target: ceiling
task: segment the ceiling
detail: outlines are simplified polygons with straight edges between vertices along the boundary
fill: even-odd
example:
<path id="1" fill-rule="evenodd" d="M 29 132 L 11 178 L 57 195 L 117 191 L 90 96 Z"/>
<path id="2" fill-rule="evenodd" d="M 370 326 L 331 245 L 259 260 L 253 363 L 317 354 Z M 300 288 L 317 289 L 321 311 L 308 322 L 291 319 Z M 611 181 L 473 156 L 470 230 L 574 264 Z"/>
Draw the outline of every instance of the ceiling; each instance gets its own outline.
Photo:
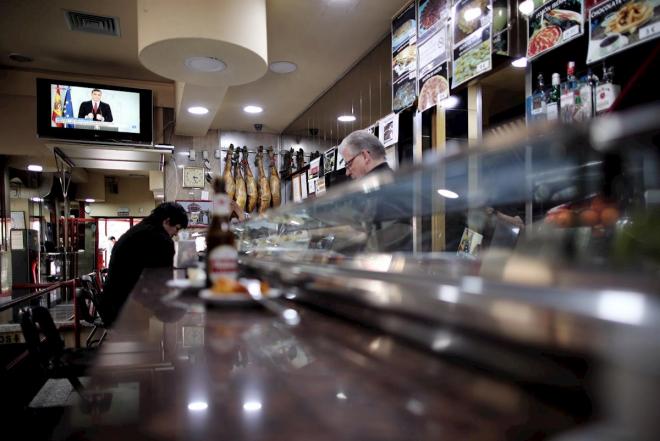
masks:
<path id="1" fill-rule="evenodd" d="M 299 68 L 294 73 L 281 75 L 268 71 L 265 76 L 251 83 L 228 88 L 210 128 L 216 129 L 252 131 L 255 123 L 263 124 L 265 132 L 280 133 L 310 106 L 320 96 L 348 71 L 350 67 L 383 39 L 390 29 L 390 19 L 406 1 L 400 0 L 267 0 L 268 62 L 284 60 L 294 62 Z M 137 0 L 115 0 L 108 2 L 81 0 L 0 0 L 2 12 L 0 16 L 0 64 L 7 67 L 34 70 L 155 82 L 174 83 L 147 70 L 138 59 Z M 70 31 L 65 20 L 64 9 L 119 18 L 121 35 L 116 37 Z M 264 113 L 255 116 L 244 113 L 241 108 L 249 103 L 264 107 Z M 20 63 L 10 60 L 7 56 L 13 52 L 29 55 L 35 61 L 28 63 Z"/>

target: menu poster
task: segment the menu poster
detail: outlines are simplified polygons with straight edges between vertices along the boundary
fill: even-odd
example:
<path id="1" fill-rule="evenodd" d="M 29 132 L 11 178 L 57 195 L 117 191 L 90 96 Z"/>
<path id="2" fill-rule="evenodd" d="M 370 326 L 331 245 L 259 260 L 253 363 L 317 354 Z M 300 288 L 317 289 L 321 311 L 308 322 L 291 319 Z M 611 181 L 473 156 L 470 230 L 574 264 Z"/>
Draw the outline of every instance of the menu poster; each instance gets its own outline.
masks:
<path id="1" fill-rule="evenodd" d="M 399 117 L 397 113 L 392 113 L 379 121 L 379 138 L 385 147 L 398 143 Z"/>
<path id="2" fill-rule="evenodd" d="M 449 84 L 447 80 L 447 71 L 448 47 L 447 24 L 449 17 L 448 0 L 418 0 L 419 19 L 418 24 L 418 85 L 419 95 L 418 110 L 423 111 L 435 105 L 449 95 Z"/>
<path id="3" fill-rule="evenodd" d="M 491 40 L 492 14 L 492 0 L 456 0 L 453 12 L 453 26 L 452 77 L 452 87 L 455 87 L 483 73 L 492 69 L 492 44 Z"/>
<path id="4" fill-rule="evenodd" d="M 320 162 L 321 158 L 319 157 L 314 159 L 312 159 L 309 163 L 308 178 L 311 182 L 311 180 L 319 177 L 320 171 Z"/>
<path id="5" fill-rule="evenodd" d="M 335 171 L 335 167 L 337 151 L 337 147 L 333 147 L 324 153 L 324 174 L 328 174 Z"/>
<path id="6" fill-rule="evenodd" d="M 319 180 L 318 176 L 317 178 L 313 178 L 308 180 L 308 195 L 312 195 L 316 193 L 317 183 Z"/>
<path id="7" fill-rule="evenodd" d="M 462 43 L 453 49 L 453 61 L 452 66 L 453 70 L 452 87 L 456 87 L 477 76 L 492 69 L 492 50 L 490 34 L 491 29 L 489 25 L 479 29 L 469 37 L 461 42 Z"/>
<path id="8" fill-rule="evenodd" d="M 639 1 L 621 0 L 610 0 L 593 7 L 589 12 L 589 45 L 587 63 L 592 63 L 611 55 L 622 51 L 660 36 L 660 0 L 643 0 Z"/>
<path id="9" fill-rule="evenodd" d="M 493 53 L 500 55 L 508 56 L 509 52 L 508 48 L 509 30 L 508 24 L 509 20 L 509 4 L 507 0 L 493 0 L 493 22 L 492 29 L 493 37 L 492 39 Z"/>
<path id="10" fill-rule="evenodd" d="M 528 29 L 527 58 L 531 60 L 546 52 L 562 45 L 582 35 L 583 31 L 583 0 L 556 0 L 544 4 L 535 10 L 529 18 L 527 23 Z"/>
<path id="11" fill-rule="evenodd" d="M 471 259 L 475 259 L 479 254 L 484 236 L 468 228 L 465 228 L 457 251 L 457 255 L 463 257 Z"/>
<path id="12" fill-rule="evenodd" d="M 292 177 L 292 183 L 293 201 L 295 202 L 299 202 L 302 200 L 301 185 L 301 178 L 300 174 L 297 174 Z"/>
<path id="13" fill-rule="evenodd" d="M 398 112 L 410 106 L 414 103 L 416 96 L 417 59 L 415 2 L 412 2 L 398 15 L 392 20 L 392 107 L 394 112 Z"/>
<path id="14" fill-rule="evenodd" d="M 316 185 L 316 195 L 318 196 L 326 192 L 326 183 L 324 175 L 317 180 Z"/>
<path id="15" fill-rule="evenodd" d="M 301 192 L 301 198 L 305 200 L 308 196 L 308 175 L 307 171 L 303 171 L 300 177 L 301 185 L 300 184 Z"/>

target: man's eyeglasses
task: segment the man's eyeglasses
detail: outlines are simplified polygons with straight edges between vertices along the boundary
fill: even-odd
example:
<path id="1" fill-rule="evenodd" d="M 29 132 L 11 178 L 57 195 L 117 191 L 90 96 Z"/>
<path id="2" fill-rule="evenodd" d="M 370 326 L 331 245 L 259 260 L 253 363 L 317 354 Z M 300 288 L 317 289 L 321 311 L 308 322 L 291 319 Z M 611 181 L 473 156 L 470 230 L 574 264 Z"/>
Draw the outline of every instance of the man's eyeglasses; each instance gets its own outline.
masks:
<path id="1" fill-rule="evenodd" d="M 348 161 L 345 162 L 345 168 L 349 169 L 350 168 L 351 168 L 353 162 L 357 157 L 361 155 L 363 151 L 361 151 L 352 158 Z"/>

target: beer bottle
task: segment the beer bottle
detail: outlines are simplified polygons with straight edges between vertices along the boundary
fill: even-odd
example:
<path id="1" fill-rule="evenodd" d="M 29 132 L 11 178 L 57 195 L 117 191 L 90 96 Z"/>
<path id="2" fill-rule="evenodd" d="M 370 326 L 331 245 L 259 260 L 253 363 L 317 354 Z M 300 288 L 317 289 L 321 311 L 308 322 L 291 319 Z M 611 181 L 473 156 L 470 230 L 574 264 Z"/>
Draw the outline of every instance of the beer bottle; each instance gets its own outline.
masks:
<path id="1" fill-rule="evenodd" d="M 224 180 L 219 177 L 216 177 L 213 184 L 214 189 L 213 210 L 212 220 L 208 230 L 206 241 L 207 247 L 207 260 L 206 265 L 207 285 L 212 286 L 218 279 L 223 278 L 236 280 L 238 268 L 237 261 L 238 256 L 235 244 L 235 239 L 234 235 L 230 230 L 231 200 L 225 191 L 225 187 Z"/>

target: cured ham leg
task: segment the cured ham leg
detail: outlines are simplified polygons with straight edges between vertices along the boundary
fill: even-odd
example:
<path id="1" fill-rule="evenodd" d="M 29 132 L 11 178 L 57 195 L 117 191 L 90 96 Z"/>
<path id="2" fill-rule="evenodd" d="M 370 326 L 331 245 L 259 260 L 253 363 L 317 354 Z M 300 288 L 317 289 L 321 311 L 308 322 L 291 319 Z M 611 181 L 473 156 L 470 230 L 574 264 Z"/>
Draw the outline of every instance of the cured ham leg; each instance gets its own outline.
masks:
<path id="1" fill-rule="evenodd" d="M 269 180 L 272 198 L 272 207 L 279 207 L 281 203 L 281 199 L 280 178 L 277 168 L 275 158 L 272 147 L 271 146 L 268 150 L 269 159 L 270 163 L 270 176 Z"/>
<path id="2" fill-rule="evenodd" d="M 236 188 L 235 198 L 238 205 L 243 211 L 245 208 L 247 198 L 246 183 L 240 169 L 239 160 L 239 148 L 238 150 L 234 153 L 234 157 L 232 162 L 234 167 L 234 177 Z"/>
<path id="3" fill-rule="evenodd" d="M 234 149 L 233 143 L 230 145 L 225 158 L 225 164 L 224 171 L 222 177 L 225 184 L 225 190 L 230 199 L 234 198 L 236 188 L 234 179 L 232 175 L 231 165 Z"/>
<path id="4" fill-rule="evenodd" d="M 258 193 L 257 184 L 249 164 L 248 161 L 248 154 L 247 147 L 243 146 L 242 153 L 243 154 L 241 164 L 243 171 L 246 183 L 247 193 L 247 212 L 252 213 L 257 205 L 258 197 Z"/>
<path id="5" fill-rule="evenodd" d="M 258 189 L 259 198 L 258 203 L 258 210 L 259 214 L 263 214 L 270 206 L 271 200 L 271 193 L 268 178 L 265 173 L 263 161 L 263 146 L 259 146 L 259 149 L 256 157 L 255 164 L 259 170 Z"/>

